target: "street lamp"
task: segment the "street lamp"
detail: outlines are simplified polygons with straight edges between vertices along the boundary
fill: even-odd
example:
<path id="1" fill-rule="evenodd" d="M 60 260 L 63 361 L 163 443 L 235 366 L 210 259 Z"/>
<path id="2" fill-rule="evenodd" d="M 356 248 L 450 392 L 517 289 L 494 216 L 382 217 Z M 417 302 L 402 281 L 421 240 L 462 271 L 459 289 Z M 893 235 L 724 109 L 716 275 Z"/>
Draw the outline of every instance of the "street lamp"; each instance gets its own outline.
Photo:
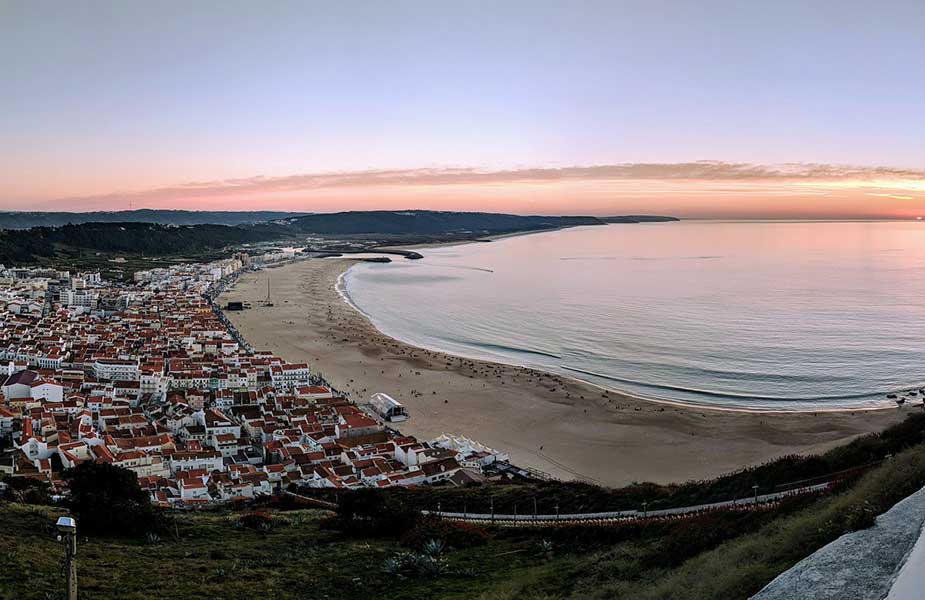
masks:
<path id="1" fill-rule="evenodd" d="M 77 600 L 77 572 L 76 555 L 77 549 L 76 522 L 74 518 L 70 517 L 61 517 L 56 521 L 56 526 L 60 534 L 58 537 L 59 541 L 64 541 L 66 550 L 65 562 L 66 584 L 66 596 L 67 600 Z"/>
<path id="2" fill-rule="evenodd" d="M 756 484 L 752 486 L 754 493 L 754 502 L 756 506 L 758 503 L 758 492 L 759 486 Z"/>

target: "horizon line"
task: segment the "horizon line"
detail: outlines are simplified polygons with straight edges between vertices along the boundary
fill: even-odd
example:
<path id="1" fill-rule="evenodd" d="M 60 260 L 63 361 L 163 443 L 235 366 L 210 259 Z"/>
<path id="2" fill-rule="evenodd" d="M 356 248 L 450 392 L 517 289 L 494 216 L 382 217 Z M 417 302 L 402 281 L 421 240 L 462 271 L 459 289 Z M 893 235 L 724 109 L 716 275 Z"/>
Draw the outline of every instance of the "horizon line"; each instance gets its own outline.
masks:
<path id="1" fill-rule="evenodd" d="M 210 213 L 251 214 L 266 213 L 282 213 L 296 217 L 316 215 L 331 215 L 353 213 L 389 212 L 393 213 L 402 212 L 466 213 L 523 216 L 528 217 L 582 217 L 603 219 L 621 217 L 666 217 L 683 221 L 770 222 L 849 222 L 894 221 L 898 222 L 913 221 L 922 221 L 925 216 L 868 215 L 864 216 L 852 215 L 780 216 L 726 216 L 722 215 L 702 216 L 682 216 L 659 213 L 610 213 L 598 214 L 576 213 L 542 213 L 470 210 L 438 210 L 423 208 L 394 208 L 360 209 L 325 211 L 301 211 L 272 208 L 248 210 L 194 209 L 183 209 L 142 207 L 130 209 L 69 211 L 49 210 L 8 210 L 0 209 L 0 214 L 59 214 L 78 215 L 135 213 L 144 211 L 155 212 L 203 214 Z"/>

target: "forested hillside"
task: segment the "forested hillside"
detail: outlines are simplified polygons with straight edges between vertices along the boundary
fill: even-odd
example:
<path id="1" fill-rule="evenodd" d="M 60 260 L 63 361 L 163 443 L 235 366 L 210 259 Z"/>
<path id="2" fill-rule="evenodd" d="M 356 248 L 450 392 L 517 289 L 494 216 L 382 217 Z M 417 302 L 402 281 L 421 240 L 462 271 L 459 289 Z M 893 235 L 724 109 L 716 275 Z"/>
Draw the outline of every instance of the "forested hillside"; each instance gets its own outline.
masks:
<path id="1" fill-rule="evenodd" d="M 66 225 L 59 227 L 39 227 L 26 230 L 10 230 L 0 231 L 0 262 L 9 265 L 29 262 L 38 259 L 55 257 L 59 253 L 74 250 L 86 250 L 108 253 L 121 253 L 151 256 L 192 253 L 217 249 L 236 244 L 264 241 L 282 237 L 279 232 L 266 231 L 219 225 L 170 226 L 146 223 L 86 223 L 77 225 Z"/>
<path id="2" fill-rule="evenodd" d="M 209 224 L 235 225 L 259 223 L 300 216 L 306 213 L 298 213 L 278 211 L 199 211 L 177 210 L 140 209 L 124 211 L 69 212 L 0 212 L 0 229 L 26 229 L 34 227 L 73 225 L 85 223 L 123 223 L 127 222 L 150 223 L 169 225 L 186 225 Z"/>

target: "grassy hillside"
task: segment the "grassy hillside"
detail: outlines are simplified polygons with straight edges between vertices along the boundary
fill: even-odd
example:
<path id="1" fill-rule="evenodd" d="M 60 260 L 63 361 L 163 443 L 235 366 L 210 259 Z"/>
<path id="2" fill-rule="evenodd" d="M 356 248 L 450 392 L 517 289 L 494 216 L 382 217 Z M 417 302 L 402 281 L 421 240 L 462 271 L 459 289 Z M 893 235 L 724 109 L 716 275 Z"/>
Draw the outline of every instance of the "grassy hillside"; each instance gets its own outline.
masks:
<path id="1" fill-rule="evenodd" d="M 273 513 L 273 528 L 267 532 L 235 528 L 238 515 L 229 512 L 177 514 L 176 518 L 178 538 L 167 536 L 154 544 L 142 539 L 98 538 L 80 539 L 78 554 L 81 597 L 100 599 L 121 598 L 144 600 L 155 597 L 180 598 L 242 598 L 256 593 L 270 598 L 364 598 L 375 588 L 377 598 L 408 599 L 428 597 L 433 580 L 399 579 L 385 574 L 379 566 L 401 548 L 396 540 L 351 538 L 319 527 L 326 512 L 313 510 L 297 510 Z M 53 525 L 56 518 L 65 513 L 60 509 L 9 504 L 0 507 L 0 600 L 57 598 L 64 584 L 60 566 L 64 547 L 54 539 Z M 500 541 L 487 546 L 449 553 L 448 573 L 438 579 L 442 596 L 464 598 L 501 584 L 507 574 L 494 568 L 500 554 L 513 571 L 524 570 L 536 562 L 528 542 Z"/>
<path id="2" fill-rule="evenodd" d="M 483 600 L 616 598 L 693 600 L 747 598 L 799 560 L 844 533 L 869 526 L 874 517 L 925 484 L 925 447 L 922 443 L 921 418 L 913 418 L 901 437 L 908 443 L 862 476 L 848 478 L 826 495 L 791 499 L 760 511 L 716 512 L 678 520 L 653 520 L 605 526 L 574 526 L 539 529 L 478 529 L 417 520 L 413 525 L 401 526 L 410 507 L 399 494 L 386 495 L 383 502 L 366 504 L 375 514 L 367 520 L 292 506 L 275 500 L 265 507 L 260 527 L 241 526 L 243 513 L 226 509 L 209 512 L 168 513 L 174 522 L 156 539 L 81 537 L 79 550 L 81 595 L 102 600 L 113 598 L 236 598 L 259 594 L 275 598 L 434 598 L 479 598 Z M 63 583 L 60 566 L 64 548 L 54 538 L 53 522 L 64 509 L 8 503 L 0 506 L 0 600 L 57 598 Z M 434 558 L 427 558 L 427 539 L 444 540 Z M 877 448 L 885 450 L 898 436 L 869 436 L 869 449 L 882 437 L 888 440 Z M 468 491 L 486 496 L 499 492 L 495 486 Z M 860 455 L 855 448 L 842 454 Z"/>

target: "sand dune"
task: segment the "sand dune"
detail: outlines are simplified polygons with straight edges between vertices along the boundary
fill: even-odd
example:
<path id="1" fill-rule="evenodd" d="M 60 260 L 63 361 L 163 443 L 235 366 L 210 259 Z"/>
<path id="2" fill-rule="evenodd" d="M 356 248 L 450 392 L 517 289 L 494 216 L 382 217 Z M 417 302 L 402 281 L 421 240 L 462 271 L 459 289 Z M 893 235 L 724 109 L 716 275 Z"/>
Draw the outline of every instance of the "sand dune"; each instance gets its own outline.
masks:
<path id="1" fill-rule="evenodd" d="M 407 406 L 412 418 L 399 429 L 425 440 L 445 432 L 466 435 L 510 454 L 514 463 L 533 467 L 563 479 L 580 479 L 608 485 L 622 485 L 637 481 L 673 482 L 710 477 L 787 454 L 816 452 L 842 443 L 858 435 L 879 430 L 900 419 L 908 409 L 805 413 L 754 413 L 682 407 L 638 399 L 551 374 L 518 367 L 461 358 L 406 345 L 380 333 L 369 321 L 342 300 L 334 288 L 338 276 L 354 262 L 348 259 L 312 259 L 242 276 L 236 285 L 221 296 L 220 301 L 239 300 L 253 302 L 253 309 L 227 314 L 254 348 L 271 350 L 289 361 L 305 361 L 358 402 L 377 392 L 387 392 Z M 272 277 L 273 308 L 257 304 L 266 296 L 267 276 Z"/>

